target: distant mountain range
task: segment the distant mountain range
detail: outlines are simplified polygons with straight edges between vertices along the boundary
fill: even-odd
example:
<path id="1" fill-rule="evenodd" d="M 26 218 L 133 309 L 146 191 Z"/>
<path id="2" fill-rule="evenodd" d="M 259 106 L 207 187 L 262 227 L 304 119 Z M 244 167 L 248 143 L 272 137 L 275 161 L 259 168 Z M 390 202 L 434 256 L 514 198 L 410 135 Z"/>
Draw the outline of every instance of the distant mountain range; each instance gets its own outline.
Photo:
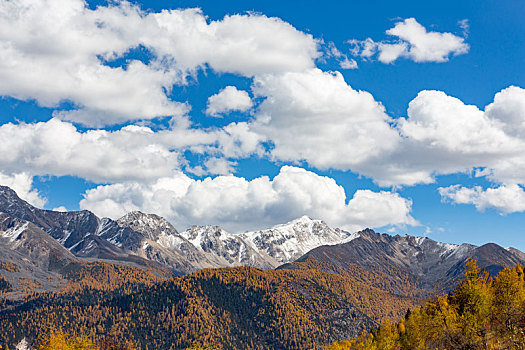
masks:
<path id="1" fill-rule="evenodd" d="M 232 234 L 217 226 L 194 226 L 182 232 L 178 232 L 168 221 L 156 215 L 137 212 L 131 212 L 116 221 L 108 218 L 99 218 L 90 211 L 57 212 L 35 208 L 25 201 L 19 198 L 13 190 L 4 186 L 0 186 L 0 211 L 9 217 L 27 222 L 47 233 L 76 257 L 141 263 L 145 260 L 156 262 L 170 268 L 177 275 L 190 273 L 208 267 L 228 267 L 246 265 L 266 269 L 275 268 L 281 264 L 295 260 L 310 250 L 321 245 L 338 244 L 355 236 L 339 229 L 332 229 L 322 221 L 303 217 L 284 225 L 279 225 L 267 230 L 237 234 Z"/>
<path id="2" fill-rule="evenodd" d="M 269 229 L 238 234 L 230 233 L 218 226 L 192 226 L 181 233 L 162 217 L 137 211 L 129 213 L 116 221 L 108 218 L 99 218 L 89 211 L 56 212 L 36 208 L 20 198 L 10 187 L 0 186 L 0 249 L 4 261 L 26 265 L 31 263 L 38 273 L 26 273 L 28 279 L 34 274 L 43 288 L 56 289 L 61 283 L 60 268 L 71 262 L 98 259 L 136 266 L 154 266 L 169 269 L 175 275 L 184 275 L 205 268 L 248 266 L 266 269 L 315 269 L 344 275 L 386 291 L 403 295 L 423 295 L 432 289 L 450 290 L 461 276 L 465 262 L 472 258 L 477 259 L 481 267 L 494 274 L 504 267 L 525 262 L 525 254 L 514 248 L 505 249 L 495 244 L 489 244 L 479 247 L 467 244 L 458 245 L 436 242 L 425 237 L 397 236 L 376 233 L 369 229 L 354 233 L 329 227 L 325 222 L 304 217 Z"/>
<path id="3" fill-rule="evenodd" d="M 57 212 L 35 208 L 21 199 L 10 188 L 0 186 L 0 343 L 14 344 L 24 337 L 36 340 L 43 328 L 64 325 L 69 332 L 103 335 L 118 329 L 121 337 L 155 349 L 183 348 L 197 342 L 211 342 L 220 349 L 240 348 L 297 349 L 319 347 L 332 341 L 351 338 L 376 325 L 385 317 L 397 319 L 419 304 L 430 294 L 450 291 L 459 282 L 468 259 L 476 259 L 481 268 L 494 275 L 507 266 L 525 265 L 525 253 L 513 248 L 504 248 L 492 243 L 481 246 L 442 243 L 423 237 L 381 234 L 368 229 L 353 233 L 330 227 L 322 221 L 305 217 L 265 230 L 235 234 L 216 226 L 194 226 L 180 232 L 165 219 L 156 215 L 132 212 L 117 220 L 99 218 L 89 211 Z M 100 310 L 96 315 L 88 310 Z"/>

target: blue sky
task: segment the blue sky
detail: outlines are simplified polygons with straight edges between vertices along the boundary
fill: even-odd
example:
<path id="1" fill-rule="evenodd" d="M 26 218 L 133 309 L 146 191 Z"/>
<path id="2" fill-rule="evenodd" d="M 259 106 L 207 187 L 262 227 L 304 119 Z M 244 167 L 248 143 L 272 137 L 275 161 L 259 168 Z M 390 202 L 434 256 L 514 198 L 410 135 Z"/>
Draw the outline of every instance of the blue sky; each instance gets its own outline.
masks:
<path id="1" fill-rule="evenodd" d="M 133 209 L 165 215 L 179 230 L 191 224 L 219 224 L 233 231 L 258 229 L 308 215 L 349 230 L 372 227 L 384 232 L 424 235 L 443 242 L 483 244 L 490 241 L 524 250 L 525 196 L 525 50 L 524 2 L 520 1 L 359 2 L 319 1 L 185 1 L 103 2 L 22 0 L 1 4 L 0 27 L 0 129 L 4 158 L 0 163 L 0 183 L 14 187 L 21 196 L 38 206 L 71 210 L 88 209 L 101 216 L 117 217 Z"/>

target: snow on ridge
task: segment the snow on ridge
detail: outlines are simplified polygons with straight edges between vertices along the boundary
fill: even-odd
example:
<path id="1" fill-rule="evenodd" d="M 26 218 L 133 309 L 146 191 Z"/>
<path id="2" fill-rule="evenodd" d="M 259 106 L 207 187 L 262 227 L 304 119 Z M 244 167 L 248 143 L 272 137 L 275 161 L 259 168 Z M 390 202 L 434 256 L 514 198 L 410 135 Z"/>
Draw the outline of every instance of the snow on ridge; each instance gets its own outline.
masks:
<path id="1" fill-rule="evenodd" d="M 58 239 L 58 242 L 62 244 L 63 245 L 67 240 L 70 236 L 72 232 L 73 231 L 67 230 L 65 230 L 63 231 L 64 235 L 62 238 Z"/>
<path id="2" fill-rule="evenodd" d="M 21 225 L 19 224 L 1 233 L 2 237 L 7 238 L 8 238 L 10 242 L 12 242 L 16 240 L 27 228 L 29 223 L 25 222 Z"/>

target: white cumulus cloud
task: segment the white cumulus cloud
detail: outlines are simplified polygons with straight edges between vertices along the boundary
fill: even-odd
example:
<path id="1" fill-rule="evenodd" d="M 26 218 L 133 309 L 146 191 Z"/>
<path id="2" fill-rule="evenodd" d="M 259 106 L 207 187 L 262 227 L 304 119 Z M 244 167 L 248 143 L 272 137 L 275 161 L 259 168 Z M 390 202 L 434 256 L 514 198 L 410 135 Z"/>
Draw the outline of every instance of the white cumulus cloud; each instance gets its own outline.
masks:
<path id="1" fill-rule="evenodd" d="M 149 184 L 132 182 L 99 186 L 86 192 L 85 197 L 80 204 L 82 208 L 92 210 L 98 215 L 116 218 L 131 210 L 140 210 L 157 213 L 165 217 L 181 229 L 193 224 L 217 224 L 235 232 L 263 228 L 288 221 L 304 215 L 325 220 L 332 225 L 342 227 L 352 231 L 367 227 L 377 227 L 388 225 L 418 224 L 410 215 L 412 202 L 392 192 L 374 192 L 367 190 L 358 190 L 348 202 L 343 188 L 330 178 L 321 176 L 301 168 L 284 166 L 276 177 L 272 179 L 264 176 L 249 181 L 241 177 L 229 176 L 221 176 L 200 181 L 191 179 L 181 173 L 168 178 L 162 178 Z"/>
<path id="2" fill-rule="evenodd" d="M 354 55 L 366 58 L 370 58 L 376 54 L 378 55 L 378 60 L 383 63 L 392 63 L 401 57 L 409 59 L 415 62 L 447 62 L 451 56 L 466 54 L 471 47 L 465 42 L 465 38 L 457 36 L 451 33 L 428 31 L 414 18 L 408 18 L 400 22 L 397 22 L 394 27 L 386 31 L 387 34 L 398 39 L 391 41 L 374 42 L 370 37 L 363 41 L 353 39 L 348 41 L 352 46 L 351 51 Z M 460 23 L 461 28 L 465 31 L 466 21 Z"/>
<path id="3" fill-rule="evenodd" d="M 234 158 L 247 157 L 252 153 L 260 152 L 259 147 L 258 136 L 254 136 L 242 123 L 238 124 L 233 123 L 220 130 L 205 130 L 190 128 L 187 119 L 181 119 L 169 129 L 155 131 L 145 126 L 130 125 L 114 131 L 100 130 L 79 131 L 73 124 L 55 118 L 46 122 L 30 123 L 8 123 L 0 126 L 0 151 L 4 156 L 0 158 L 0 166 L 5 174 L 13 174 L 25 172 L 34 175 L 48 175 L 59 176 L 70 175 L 96 182 L 116 182 L 129 180 L 144 181 L 169 176 L 183 167 L 186 163 L 181 153 L 188 150 L 203 154 L 207 162 L 207 170 L 203 173 L 222 174 L 231 170 L 222 158 L 227 157 Z M 213 161 L 207 158 L 211 155 L 219 160 Z"/>
<path id="4" fill-rule="evenodd" d="M 315 58 L 319 57 L 318 42 L 310 35 L 299 31 L 289 24 L 279 19 L 256 14 L 234 15 L 215 21 L 209 21 L 200 9 L 164 10 L 158 13 L 142 11 L 139 7 L 121 0 L 91 10 L 83 0 L 14 0 L 0 2 L 0 94 L 23 100 L 35 99 L 41 106 L 56 108 L 63 102 L 70 102 L 75 108 L 56 110 L 55 117 L 97 127 L 134 120 L 170 116 L 181 116 L 190 109 L 186 104 L 171 100 L 168 96 L 175 85 L 185 84 L 187 75 L 208 67 L 218 72 L 229 72 L 250 76 L 265 73 L 301 70 L 313 67 Z M 142 47 L 152 55 L 149 61 L 143 62 L 127 53 Z M 125 62 L 121 65 L 108 65 L 118 59 Z"/>
<path id="5" fill-rule="evenodd" d="M 512 183 L 525 184 L 525 169 L 523 165 L 525 161 L 525 139 L 509 128 L 499 119 L 494 116 L 496 112 L 505 119 L 501 111 L 505 110 L 516 118 L 522 113 L 519 102 L 513 105 L 507 102 L 507 99 L 518 100 L 523 93 L 523 88 L 510 88 L 496 94 L 494 102 L 482 110 L 475 106 L 465 104 L 458 99 L 437 91 L 423 91 L 409 104 L 408 117 L 398 119 L 398 128 L 405 141 L 401 151 L 391 157 L 408 173 L 412 172 L 424 174 L 432 179 L 432 175 L 476 171 L 476 176 L 487 176 L 490 180 L 500 183 Z"/>
<path id="6" fill-rule="evenodd" d="M 391 119 L 385 112 L 384 107 L 374 99 L 369 92 L 353 90 L 344 80 L 343 76 L 337 72 L 324 72 L 318 69 L 314 69 L 299 73 L 287 73 L 280 75 L 267 75 L 255 78 L 254 89 L 255 96 L 267 96 L 256 111 L 256 120 L 251 126 L 251 130 L 265 137 L 274 144 L 270 154 L 274 159 L 297 162 L 306 161 L 313 166 L 321 169 L 334 168 L 345 170 L 359 168 L 360 164 L 372 161 L 380 155 L 396 147 L 400 137 L 390 125 Z"/>
<path id="7" fill-rule="evenodd" d="M 236 111 L 245 112 L 252 107 L 252 101 L 247 91 L 239 90 L 234 86 L 227 86 L 216 94 L 209 97 L 207 103 L 206 114 L 213 117 L 219 117 L 232 111 Z"/>
<path id="8" fill-rule="evenodd" d="M 444 200 L 448 200 L 454 203 L 463 204 L 474 204 L 478 210 L 483 211 L 489 208 L 493 208 L 503 213 L 525 212 L 525 192 L 521 186 L 514 184 L 512 185 L 505 185 L 493 188 L 482 189 L 479 185 L 472 188 L 464 187 L 460 185 L 439 188 L 439 192 Z"/>

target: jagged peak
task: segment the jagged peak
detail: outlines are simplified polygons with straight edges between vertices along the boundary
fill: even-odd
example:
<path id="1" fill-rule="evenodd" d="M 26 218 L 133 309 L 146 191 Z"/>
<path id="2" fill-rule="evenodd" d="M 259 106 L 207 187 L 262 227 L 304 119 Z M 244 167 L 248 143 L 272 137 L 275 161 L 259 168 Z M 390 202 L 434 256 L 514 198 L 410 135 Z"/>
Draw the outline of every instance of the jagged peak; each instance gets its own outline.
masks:
<path id="1" fill-rule="evenodd" d="M 131 211 L 127 213 L 118 219 L 116 220 L 119 221 L 123 221 L 129 219 L 140 218 L 144 217 L 157 216 L 154 214 L 148 214 L 138 210 L 134 210 L 136 211 Z"/>
<path id="2" fill-rule="evenodd" d="M 142 220 L 147 223 L 151 223 L 156 222 L 154 223 L 166 224 L 170 226 L 172 226 L 166 219 L 158 215 L 154 214 L 149 214 L 136 210 L 138 211 L 133 211 L 129 212 L 117 220 L 117 222 L 122 223 L 129 221 L 138 220 Z"/>
<path id="3" fill-rule="evenodd" d="M 135 231 L 146 234 L 152 238 L 157 238 L 158 235 L 162 233 L 167 234 L 174 234 L 178 233 L 171 223 L 164 218 L 155 214 L 149 214 L 139 211 L 132 211 L 123 216 L 116 221 L 120 227 L 128 227 Z"/>
<path id="4" fill-rule="evenodd" d="M 9 187 L 4 185 L 0 185 L 0 193 L 6 192 L 17 193 L 14 190 Z"/>
<path id="5" fill-rule="evenodd" d="M 379 234 L 372 229 L 370 228 L 366 228 L 364 229 L 359 231 L 359 233 L 364 234 L 370 234 L 377 235 Z"/>

